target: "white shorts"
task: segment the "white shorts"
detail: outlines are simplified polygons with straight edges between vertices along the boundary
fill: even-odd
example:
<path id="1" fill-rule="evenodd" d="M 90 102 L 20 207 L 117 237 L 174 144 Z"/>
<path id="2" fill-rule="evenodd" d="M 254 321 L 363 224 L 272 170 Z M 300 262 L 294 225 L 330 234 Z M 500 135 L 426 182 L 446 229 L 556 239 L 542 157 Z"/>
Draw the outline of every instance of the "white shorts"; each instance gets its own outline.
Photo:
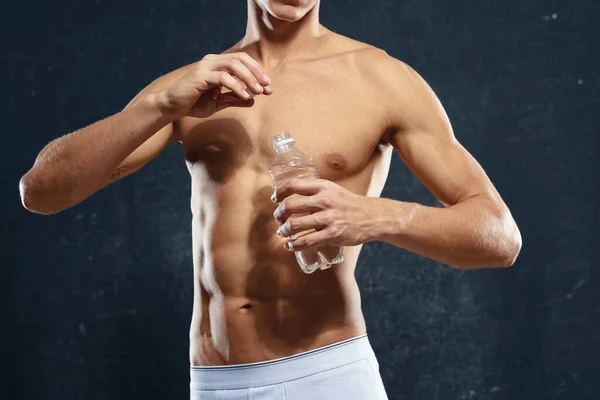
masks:
<path id="1" fill-rule="evenodd" d="M 263 362 L 227 366 L 191 367 L 190 400 L 197 400 L 388 400 L 379 372 L 379 365 L 366 335 L 288 357 Z"/>

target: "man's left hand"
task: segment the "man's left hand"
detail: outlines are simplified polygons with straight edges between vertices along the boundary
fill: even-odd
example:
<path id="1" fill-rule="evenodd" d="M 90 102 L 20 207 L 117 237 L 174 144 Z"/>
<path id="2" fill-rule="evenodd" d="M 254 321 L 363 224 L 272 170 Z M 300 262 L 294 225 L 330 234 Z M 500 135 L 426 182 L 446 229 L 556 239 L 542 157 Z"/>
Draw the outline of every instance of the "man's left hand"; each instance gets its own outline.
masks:
<path id="1" fill-rule="evenodd" d="M 275 219 L 279 222 L 280 226 L 277 233 L 282 237 L 290 239 L 285 246 L 288 251 L 299 251 L 324 245 L 350 246 L 362 244 L 371 240 L 370 232 L 375 221 L 372 202 L 377 199 L 355 194 L 330 181 L 322 179 L 301 179 L 293 178 L 278 186 L 271 199 L 280 203 L 274 213 Z M 293 235 L 313 229 L 317 231 L 296 239 Z"/>

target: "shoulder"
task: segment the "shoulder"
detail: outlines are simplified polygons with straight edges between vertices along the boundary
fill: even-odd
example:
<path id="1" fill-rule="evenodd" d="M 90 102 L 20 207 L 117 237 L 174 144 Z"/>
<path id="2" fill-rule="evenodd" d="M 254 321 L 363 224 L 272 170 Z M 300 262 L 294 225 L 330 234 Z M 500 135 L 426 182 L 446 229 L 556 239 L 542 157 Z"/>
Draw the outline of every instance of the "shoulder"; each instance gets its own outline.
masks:
<path id="1" fill-rule="evenodd" d="M 398 82 L 409 77 L 417 73 L 405 63 L 391 56 L 384 50 L 370 44 L 363 42 L 332 32 L 324 47 L 329 48 L 330 57 L 335 59 L 346 67 L 351 69 L 355 76 L 362 77 L 369 84 L 379 89 L 383 86 L 389 86 L 391 83 Z"/>
<path id="2" fill-rule="evenodd" d="M 391 125 L 395 126 L 402 125 L 416 118 L 425 118 L 427 114 L 433 112 L 443 114 L 443 108 L 437 96 L 431 87 L 419 73 L 408 64 L 389 55 L 381 49 L 373 49 L 357 55 L 356 65 L 367 84 L 377 94 L 379 101 L 383 108 Z"/>
<path id="3" fill-rule="evenodd" d="M 328 33 L 325 35 L 321 46 L 324 50 L 323 58 L 329 58 L 344 62 L 349 66 L 356 68 L 360 68 L 365 62 L 367 60 L 375 55 L 387 54 L 382 50 L 370 44 L 356 40 L 328 30 Z"/>
<path id="4" fill-rule="evenodd" d="M 384 95 L 394 96 L 406 91 L 410 86 L 414 89 L 421 87 L 423 89 L 426 85 L 423 79 L 413 68 L 403 61 L 396 58 L 390 55 L 384 50 L 375 46 L 338 35 L 339 41 L 345 43 L 339 47 L 346 49 L 338 54 L 343 56 L 348 66 L 354 70 L 354 74 L 358 77 L 369 87 L 377 92 L 379 96 Z"/>
<path id="5" fill-rule="evenodd" d="M 387 89 L 395 90 L 402 86 L 419 84 L 423 80 L 419 74 L 411 67 L 406 63 L 390 55 L 385 51 L 376 47 L 371 47 L 355 53 L 355 64 L 363 76 L 368 77 L 369 81 L 380 90 Z"/>

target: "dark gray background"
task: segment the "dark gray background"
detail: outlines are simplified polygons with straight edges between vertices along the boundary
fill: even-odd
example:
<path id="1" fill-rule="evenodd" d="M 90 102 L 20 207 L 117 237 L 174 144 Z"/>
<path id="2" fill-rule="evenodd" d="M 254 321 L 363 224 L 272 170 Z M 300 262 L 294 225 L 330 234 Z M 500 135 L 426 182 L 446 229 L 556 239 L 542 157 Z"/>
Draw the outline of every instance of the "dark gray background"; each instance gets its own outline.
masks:
<path id="1" fill-rule="evenodd" d="M 390 399 L 599 399 L 600 288 L 597 258 L 598 234 L 593 230 L 597 219 L 598 131 L 600 119 L 600 1 L 448 1 L 436 0 L 378 1 L 322 0 L 322 22 L 332 30 L 379 47 L 414 67 L 435 89 L 451 117 L 457 137 L 481 163 L 511 209 L 523 235 L 523 251 L 512 269 L 466 271 L 454 269 L 380 243 L 366 245 L 357 270 L 371 340 L 378 356 Z M 30 214 L 19 205 L 18 179 L 31 165 L 39 150 L 50 140 L 120 110 L 141 88 L 159 75 L 234 44 L 245 33 L 245 1 L 68 0 L 3 2 L 0 11 L 2 50 L 0 69 L 0 112 L 2 124 L 1 224 L 2 251 L 0 365 L 0 397 L 8 399 L 182 399 L 188 397 L 188 331 L 192 294 L 189 181 L 179 145 L 173 145 L 140 172 L 106 188 L 82 204 L 51 217 Z M 384 197 L 433 204 L 433 199 L 395 156 Z"/>

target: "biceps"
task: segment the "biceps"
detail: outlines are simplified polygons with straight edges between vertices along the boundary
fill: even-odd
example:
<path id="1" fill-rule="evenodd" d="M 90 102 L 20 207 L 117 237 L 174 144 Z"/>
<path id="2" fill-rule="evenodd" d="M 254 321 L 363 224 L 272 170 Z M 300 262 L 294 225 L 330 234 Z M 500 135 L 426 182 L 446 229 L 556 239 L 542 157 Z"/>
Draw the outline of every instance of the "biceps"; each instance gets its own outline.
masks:
<path id="1" fill-rule="evenodd" d="M 396 134 L 393 143 L 404 162 L 412 172 L 428 189 L 437 199 L 445 205 L 454 205 L 467 198 L 482 194 L 494 196 L 498 195 L 481 166 L 465 148 L 451 135 L 436 135 L 428 132 L 416 131 Z"/>

